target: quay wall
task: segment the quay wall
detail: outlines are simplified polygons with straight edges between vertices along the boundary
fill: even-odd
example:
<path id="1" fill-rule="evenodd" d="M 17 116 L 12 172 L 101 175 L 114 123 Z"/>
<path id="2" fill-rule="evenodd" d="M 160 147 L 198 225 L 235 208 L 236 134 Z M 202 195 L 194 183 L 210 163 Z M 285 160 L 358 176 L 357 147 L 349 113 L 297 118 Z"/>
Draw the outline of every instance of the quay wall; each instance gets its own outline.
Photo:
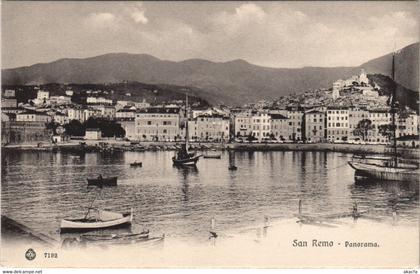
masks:
<path id="1" fill-rule="evenodd" d="M 317 143 L 309 144 L 283 143 L 279 144 L 261 143 L 210 143 L 204 142 L 196 143 L 190 143 L 192 150 L 206 150 L 210 149 L 223 150 L 227 149 L 237 151 L 310 151 L 333 152 L 364 154 L 374 154 L 391 155 L 393 151 L 392 147 L 380 144 L 369 144 L 365 145 L 351 144 Z M 11 145 L 3 146 L 2 149 L 35 150 L 78 150 L 83 151 L 85 148 L 80 145 L 82 141 L 87 147 L 99 147 L 104 144 L 108 146 L 122 150 L 130 150 L 135 147 L 141 146 L 146 150 L 173 150 L 175 145 L 180 145 L 180 142 L 139 142 L 138 145 L 131 145 L 129 141 L 109 140 L 99 140 L 77 141 L 73 140 L 68 142 L 56 144 L 46 143 L 42 143 L 41 146 L 37 143 L 29 143 L 17 145 Z M 419 148 L 398 147 L 398 155 L 408 158 L 420 158 Z"/>

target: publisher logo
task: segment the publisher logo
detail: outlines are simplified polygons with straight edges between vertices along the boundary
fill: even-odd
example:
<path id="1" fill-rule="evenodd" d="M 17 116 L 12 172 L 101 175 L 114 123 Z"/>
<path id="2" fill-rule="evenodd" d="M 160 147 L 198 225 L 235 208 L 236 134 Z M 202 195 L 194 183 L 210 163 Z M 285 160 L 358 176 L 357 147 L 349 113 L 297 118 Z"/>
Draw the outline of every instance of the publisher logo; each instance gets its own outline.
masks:
<path id="1" fill-rule="evenodd" d="M 26 259 L 32 261 L 30 260 L 34 260 L 36 256 L 36 252 L 31 248 L 30 248 L 26 251 L 25 255 Z"/>

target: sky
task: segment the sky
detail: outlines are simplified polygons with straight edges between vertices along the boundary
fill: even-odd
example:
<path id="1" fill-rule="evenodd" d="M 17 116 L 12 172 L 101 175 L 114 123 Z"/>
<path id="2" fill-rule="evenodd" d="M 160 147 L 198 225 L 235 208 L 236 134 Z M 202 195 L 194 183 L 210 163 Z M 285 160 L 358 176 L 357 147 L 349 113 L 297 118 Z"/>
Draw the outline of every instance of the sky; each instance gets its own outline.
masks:
<path id="1" fill-rule="evenodd" d="M 71 2 L 1 1 L 1 68 L 10 68 L 54 61 L 63 58 L 82 58 L 117 52 L 146 53 L 161 59 L 176 61 L 197 58 L 220 62 L 241 59 L 257 65 L 273 67 L 334 66 L 357 66 L 369 60 L 391 52 L 395 47 L 400 48 L 419 41 L 418 1 L 367 1 L 352 2 L 348 1 L 254 2 L 133 2 Z"/>

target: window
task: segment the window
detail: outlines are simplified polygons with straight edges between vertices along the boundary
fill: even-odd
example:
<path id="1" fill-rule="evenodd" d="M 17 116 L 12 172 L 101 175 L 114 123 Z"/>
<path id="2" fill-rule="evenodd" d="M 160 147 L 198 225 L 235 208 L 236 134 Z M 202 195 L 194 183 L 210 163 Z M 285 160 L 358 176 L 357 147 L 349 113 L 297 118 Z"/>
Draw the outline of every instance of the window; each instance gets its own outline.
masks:
<path id="1" fill-rule="evenodd" d="M 152 121 L 147 121 L 147 125 L 151 125 L 152 123 Z"/>

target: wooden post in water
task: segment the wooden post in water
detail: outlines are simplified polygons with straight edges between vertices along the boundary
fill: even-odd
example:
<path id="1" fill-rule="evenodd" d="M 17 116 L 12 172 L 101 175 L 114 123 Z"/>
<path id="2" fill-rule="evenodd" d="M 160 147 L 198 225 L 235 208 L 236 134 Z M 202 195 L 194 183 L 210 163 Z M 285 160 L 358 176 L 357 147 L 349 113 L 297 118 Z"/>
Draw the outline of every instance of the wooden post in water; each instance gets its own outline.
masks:
<path id="1" fill-rule="evenodd" d="M 301 199 L 299 199 L 299 203 L 298 214 L 301 215 L 302 213 L 302 203 Z"/>
<path id="2" fill-rule="evenodd" d="M 392 215 L 393 221 L 395 224 L 398 220 L 397 212 L 395 204 L 392 208 Z"/>
<path id="3" fill-rule="evenodd" d="M 264 216 L 264 222 L 263 233 L 263 237 L 266 237 L 267 236 L 267 232 L 269 225 L 269 218 L 268 216 Z"/>
<path id="4" fill-rule="evenodd" d="M 215 219 L 214 216 L 211 220 L 210 225 L 210 229 L 209 233 L 210 233 L 209 239 L 210 239 L 213 245 L 215 245 L 216 238 L 218 237 L 217 233 L 215 231 Z"/>
<path id="5" fill-rule="evenodd" d="M 352 215 L 355 222 L 359 216 L 358 209 L 358 205 L 356 201 L 353 206 Z"/>

